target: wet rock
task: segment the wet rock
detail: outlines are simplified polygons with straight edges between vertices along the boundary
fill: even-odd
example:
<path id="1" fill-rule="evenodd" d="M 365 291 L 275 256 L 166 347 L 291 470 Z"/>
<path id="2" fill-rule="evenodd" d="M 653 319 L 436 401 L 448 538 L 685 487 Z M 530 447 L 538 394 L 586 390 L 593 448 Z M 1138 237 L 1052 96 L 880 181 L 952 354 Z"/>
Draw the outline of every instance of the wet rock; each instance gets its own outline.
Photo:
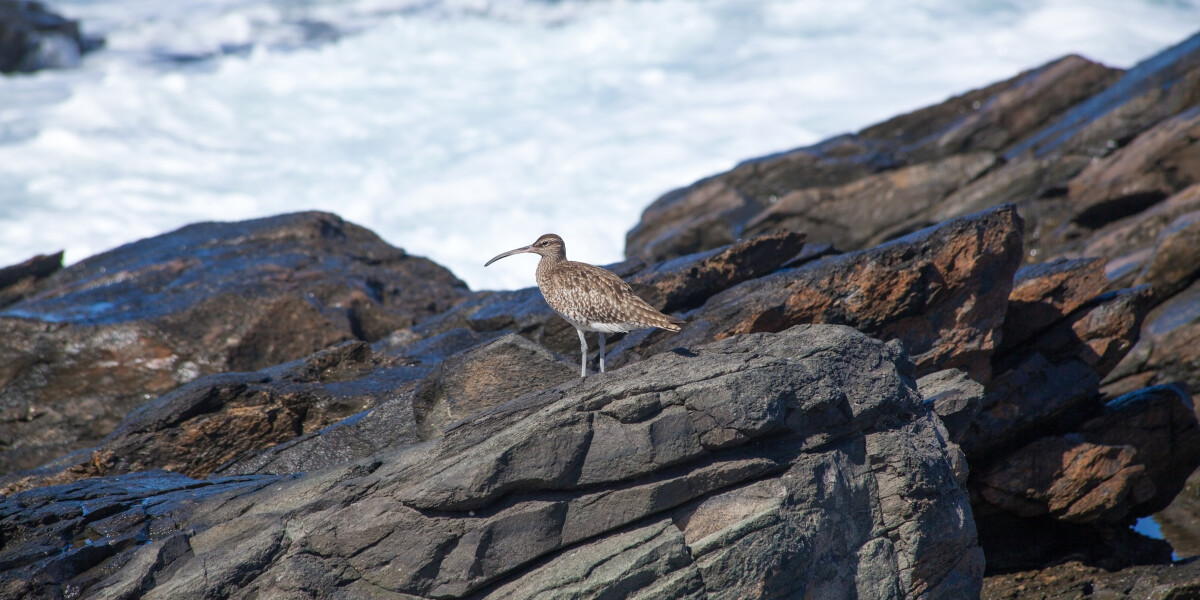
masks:
<path id="1" fill-rule="evenodd" d="M 59 598 L 76 595 L 118 572 L 127 575 L 117 587 L 108 586 L 109 597 L 135 598 L 154 585 L 149 573 L 158 572 L 194 551 L 189 546 L 190 531 L 215 524 L 200 519 L 195 508 L 208 501 L 222 503 L 280 482 L 282 478 L 269 476 L 214 479 L 205 482 L 160 470 L 101 478 L 27 491 L 0 500 L 0 564 L 4 573 L 0 578 L 0 594 L 7 598 Z"/>
<path id="2" fill-rule="evenodd" d="M 1005 316 L 1000 349 L 1002 353 L 1019 345 L 1058 322 L 1087 302 L 1103 293 L 1109 283 L 1105 275 L 1104 259 L 1088 259 L 1060 259 L 1023 267 L 1016 273 Z"/>
<path id="3" fill-rule="evenodd" d="M 96 444 L 131 409 L 202 375 L 233 370 L 255 370 L 299 358 L 348 339 L 371 341 L 456 304 L 468 293 L 464 285 L 445 269 L 386 244 L 371 232 L 326 213 L 300 213 L 234 223 L 201 223 L 94 256 L 48 277 L 37 294 L 0 310 L 0 441 L 0 472 L 33 467 L 66 452 Z"/>
<path id="4" fill-rule="evenodd" d="M 832 323 L 849 325 L 878 338 L 900 340 L 912 357 L 921 375 L 948 368 L 961 368 L 977 381 L 989 381 L 991 373 L 990 361 L 1013 277 L 1021 258 L 1021 219 L 1010 205 L 958 219 L 867 250 L 828 257 L 740 284 L 711 298 L 704 306 L 686 315 L 688 322 L 678 334 L 648 331 L 631 334 L 613 347 L 613 364 L 626 364 L 676 347 L 745 333 L 782 330 L 799 323 Z"/>
<path id="5" fill-rule="evenodd" d="M 287 480 L 243 478 L 241 485 L 270 485 L 195 503 L 173 522 L 188 549 L 180 554 L 159 537 L 146 544 L 113 547 L 101 540 L 99 556 L 81 565 L 81 597 L 119 597 L 131 589 L 144 596 L 195 597 L 234 587 L 262 598 L 295 593 L 515 598 L 618 591 L 625 597 L 683 597 L 693 594 L 969 597 L 977 594 L 983 565 L 964 492 L 952 474 L 940 422 L 924 410 L 897 344 L 885 344 L 843 327 L 803 326 L 782 333 L 740 336 L 559 386 L 482 411 L 450 427 L 443 439 Z M 4 554 L 24 560 L 49 544 L 24 542 L 33 523 L 23 515 L 0 520 L 8 532 Z M 80 575 L 57 578 L 50 572 L 29 597 L 52 597 Z M 28 506 L 27 495 L 8 498 L 5 505 Z M 95 495 L 94 510 L 110 510 L 105 496 Z M 71 485 L 109 486 L 107 477 Z M 71 509 L 50 501 L 42 511 Z"/>
<path id="6" fill-rule="evenodd" d="M 1114 288 L 1129 287 L 1144 268 L 1158 242 L 1161 232 L 1182 215 L 1200 210 L 1200 185 L 1191 185 L 1162 202 L 1149 207 L 1135 215 L 1114 222 L 1096 231 L 1088 240 L 1081 251 L 1084 256 L 1107 257 L 1106 273 Z"/>
<path id="7" fill-rule="evenodd" d="M 104 42 L 102 38 L 82 35 L 77 21 L 64 18 L 47 9 L 42 3 L 22 0 L 0 0 L 0 73 L 32 72 L 45 69 L 78 67 L 83 54 L 101 47 Z"/>
<path id="8" fill-rule="evenodd" d="M 1074 212 L 1073 223 L 1093 229 L 1123 217 L 1139 212 L 1149 205 L 1163 200 L 1193 183 L 1200 181 L 1200 124 L 1200 106 L 1186 111 L 1161 123 L 1136 137 L 1133 141 L 1110 156 L 1091 165 L 1070 181 L 1068 199 Z"/>
<path id="9" fill-rule="evenodd" d="M 923 190 L 941 199 L 975 178 L 995 160 L 989 155 L 1001 152 L 1038 131 L 1078 103 L 1108 87 L 1120 77 L 1120 72 L 1072 55 L 1001 82 L 867 128 L 858 134 L 840 136 L 809 147 L 747 161 L 730 171 L 665 194 L 646 209 L 638 225 L 626 235 L 626 256 L 657 261 L 728 244 L 741 235 L 751 218 L 765 224 L 793 212 L 792 225 L 805 228 L 812 243 L 834 242 L 826 234 L 843 236 L 837 241 L 854 244 L 842 248 L 853 250 L 939 221 L 931 215 L 938 207 Z M 877 203 L 872 190 L 908 195 L 908 202 Z M 832 210 L 835 216 L 819 224 L 812 220 Z M 948 216 L 960 216 L 986 207 L 974 206 Z M 902 216 L 898 230 L 886 215 Z M 856 210 L 862 200 L 871 203 L 869 211 Z M 995 198 L 988 206 L 1007 201 Z M 779 202 L 786 208 L 771 210 Z"/>
<path id="10" fill-rule="evenodd" d="M 1104 382 L 1106 395 L 1111 397 L 1147 386 L 1183 381 L 1190 389 L 1200 389 L 1200 374 L 1194 366 L 1200 363 L 1200 280 L 1154 307 L 1146 317 L 1136 344 L 1113 370 Z"/>
<path id="11" fill-rule="evenodd" d="M 1106 156 L 1153 125 L 1193 107 L 1200 88 L 1200 35 L 1193 36 L 1137 64 L 1104 90 L 1079 103 L 1006 153 L 1006 158 L 1012 158 L 1030 151 L 1040 157 L 1060 155 Z"/>
<path id="12" fill-rule="evenodd" d="M 18 264 L 0 268 L 0 308 L 10 305 L 36 292 L 40 284 L 48 277 L 62 268 L 63 251 L 50 255 L 38 255 Z"/>
<path id="13" fill-rule="evenodd" d="M 31 487 L 70 482 L 81 478 L 162 469 L 198 478 L 205 477 L 229 461 L 321 429 L 379 404 L 383 398 L 412 389 L 429 368 L 413 367 L 389 357 L 373 354 L 364 342 L 349 342 L 300 360 L 256 372 L 221 374 L 201 378 L 135 409 L 96 447 L 76 452 L 31 471 L 13 473 L 0 480 L 0 493 L 9 494 Z M 403 440 L 405 427 L 414 428 L 414 422 L 394 422 L 395 437 Z"/>

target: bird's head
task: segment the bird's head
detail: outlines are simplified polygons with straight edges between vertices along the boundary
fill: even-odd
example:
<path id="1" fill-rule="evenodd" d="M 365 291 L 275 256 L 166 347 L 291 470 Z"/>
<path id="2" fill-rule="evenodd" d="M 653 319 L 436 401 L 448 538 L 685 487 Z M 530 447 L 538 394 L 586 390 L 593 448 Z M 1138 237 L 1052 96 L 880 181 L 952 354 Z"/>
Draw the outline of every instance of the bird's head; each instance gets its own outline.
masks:
<path id="1" fill-rule="evenodd" d="M 498 255 L 486 262 L 485 267 L 498 260 L 515 254 L 524 253 L 532 253 L 540 255 L 544 258 L 561 259 L 565 259 L 565 245 L 561 237 L 555 234 L 545 234 L 540 237 L 531 245 L 511 250 Z"/>

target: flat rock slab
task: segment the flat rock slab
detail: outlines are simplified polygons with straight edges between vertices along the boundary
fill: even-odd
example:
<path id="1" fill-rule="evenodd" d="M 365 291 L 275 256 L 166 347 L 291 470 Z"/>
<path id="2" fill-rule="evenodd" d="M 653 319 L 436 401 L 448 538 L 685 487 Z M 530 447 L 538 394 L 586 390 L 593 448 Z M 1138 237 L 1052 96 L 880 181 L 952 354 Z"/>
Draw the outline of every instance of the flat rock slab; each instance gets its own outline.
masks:
<path id="1" fill-rule="evenodd" d="M 202 223 L 133 243 L 85 260 L 39 281 L 39 292 L 0 311 L 0 473 L 34 467 L 67 452 L 97 443 L 131 409 L 202 375 L 230 371 L 251 371 L 283 363 L 347 340 L 373 341 L 461 302 L 470 292 L 446 269 L 386 244 L 373 233 L 330 214 L 308 212 L 233 223 Z"/>
<path id="2" fill-rule="evenodd" d="M 796 596 L 882 598 L 957 598 L 978 595 L 983 565 L 966 496 L 955 477 L 946 431 L 923 404 L 899 345 L 882 343 L 845 327 L 805 325 L 776 334 L 748 335 L 658 356 L 632 366 L 521 397 L 454 424 L 436 441 L 287 480 L 242 478 L 269 486 L 196 504 L 169 536 L 148 535 L 149 544 L 108 548 L 102 538 L 91 544 L 103 549 L 58 580 L 39 546 L 24 543 L 33 525 L 21 515 L 32 494 L 51 499 L 61 492 L 48 488 L 17 494 L 0 503 L 6 555 L 22 566 L 11 574 L 47 573 L 29 597 L 53 597 L 70 581 L 82 582 L 80 598 L 176 598 L 228 593 L 272 599 L 304 594 L 325 596 L 458 598 L 673 597 Z M 71 485 L 109 485 L 103 477 Z"/>

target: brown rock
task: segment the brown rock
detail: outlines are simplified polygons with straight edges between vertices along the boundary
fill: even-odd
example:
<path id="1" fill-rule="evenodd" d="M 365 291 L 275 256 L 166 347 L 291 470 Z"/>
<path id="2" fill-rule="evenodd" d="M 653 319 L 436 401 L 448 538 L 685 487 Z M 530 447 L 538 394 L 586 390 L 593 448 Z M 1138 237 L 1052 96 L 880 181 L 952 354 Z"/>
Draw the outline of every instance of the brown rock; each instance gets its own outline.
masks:
<path id="1" fill-rule="evenodd" d="M 1182 381 L 1191 389 L 1200 389 L 1200 374 L 1194 365 L 1200 364 L 1200 280 L 1154 307 L 1146 317 L 1136 344 L 1105 380 L 1107 395 L 1112 396 L 1140 387 Z"/>
<path id="2" fill-rule="evenodd" d="M 1138 565 L 1114 571 L 1081 563 L 1076 560 L 1038 570 L 995 575 L 985 578 L 981 598 L 985 600 L 1015 600 L 1029 598 L 1072 600 L 1090 598 L 1114 600 L 1175 599 L 1194 598 L 1200 590 L 1200 561 L 1191 561 L 1172 564 Z"/>
<path id="3" fill-rule="evenodd" d="M 1013 158 L 1031 150 L 1039 156 L 1074 154 L 1088 156 L 1105 156 L 1157 123 L 1195 106 L 1200 98 L 1200 35 L 1195 35 L 1143 61 L 1126 72 L 1112 85 L 1077 105 L 1032 136 L 1009 150 L 1005 158 Z"/>
<path id="4" fill-rule="evenodd" d="M 1104 268 L 1106 262 L 1102 259 L 1061 259 L 1023 267 L 1017 271 L 1007 307 L 1000 350 L 1004 352 L 1019 345 L 1059 321 L 1084 304 L 1104 292 L 1108 284 Z"/>
<path id="5" fill-rule="evenodd" d="M 1108 257 L 1106 274 L 1114 287 L 1129 287 L 1144 268 L 1158 242 L 1160 233 L 1176 219 L 1187 213 L 1200 210 L 1200 184 L 1187 187 L 1166 200 L 1129 217 L 1114 222 L 1098 230 L 1088 238 L 1082 249 L 1083 256 Z"/>
<path id="6" fill-rule="evenodd" d="M 134 410 L 97 447 L 71 454 L 32 471 L 12 473 L 0 480 L 0 494 L 8 494 L 28 488 L 67 483 L 81 478 L 162 469 L 203 478 L 230 460 L 321 429 L 374 406 L 390 394 L 401 395 L 406 386 L 410 391 L 427 369 L 415 368 L 387 356 L 375 354 L 363 342 L 349 342 L 297 361 L 253 373 L 233 373 L 208 376 L 189 383 Z M 402 423 L 393 424 L 396 439 L 405 439 Z M 415 426 L 410 423 L 409 442 L 416 441 Z"/>
<path id="7" fill-rule="evenodd" d="M 936 190 L 939 197 L 970 180 L 991 162 L 988 154 L 1000 152 L 1027 137 L 1077 103 L 1111 85 L 1121 73 L 1072 55 L 1018 76 L 867 128 L 858 134 L 836 137 L 816 145 L 748 161 L 729 171 L 664 195 L 646 209 L 639 224 L 627 234 L 626 255 L 654 261 L 708 249 L 735 240 L 745 223 L 791 193 L 801 193 L 788 202 L 802 205 L 843 196 L 865 197 L 869 190 Z M 901 227 L 891 230 L 882 215 L 866 235 L 859 234 L 854 207 L 836 209 L 850 216 L 831 226 L 834 233 L 853 231 L 859 241 L 851 249 L 936 221 L 918 209 L 931 208 L 928 197 L 911 192 L 912 206 L 893 205 L 906 219 Z M 857 180 L 872 174 L 944 159 L 949 162 L 877 178 L 871 184 L 853 184 Z M 938 171 L 955 179 L 957 183 L 934 181 L 930 175 Z M 809 228 L 809 242 L 831 242 Z M 921 186 L 912 186 L 911 178 L 927 180 Z M 815 219 L 820 213 L 809 211 L 808 219 Z M 839 190 L 835 192 L 801 191 L 809 190 Z"/>
<path id="8" fill-rule="evenodd" d="M 1194 108 L 1165 121 L 1135 138 L 1130 144 L 1112 155 L 1089 166 L 1069 183 L 1069 201 L 1074 211 L 1073 222 L 1083 227 L 1094 228 L 1141 211 L 1200 180 L 1200 120 L 1200 108 Z"/>
<path id="9" fill-rule="evenodd" d="M 1156 294 L 1160 297 L 1166 298 L 1186 287 L 1200 275 L 1200 211 L 1193 211 L 1180 216 L 1160 232 L 1157 244 L 1142 271 L 1135 280 L 1135 284 L 1149 284 L 1153 286 Z"/>
<path id="10" fill-rule="evenodd" d="M 751 237 L 724 248 L 672 260 L 641 271 L 628 280 L 637 294 L 659 310 L 668 313 L 698 307 L 715 294 L 747 280 L 763 276 L 776 270 L 786 261 L 798 255 L 804 249 L 805 234 L 788 231 L 782 231 Z"/>
<path id="11" fill-rule="evenodd" d="M 130 409 L 202 375 L 230 370 L 255 370 L 307 355 L 341 341 L 357 339 L 372 341 L 458 303 L 469 291 L 447 270 L 385 243 L 372 233 L 326 213 L 300 213 L 234 223 L 203 223 L 137 242 L 80 262 L 45 279 L 40 292 L 0 311 L 0 473 L 34 467 L 66 452 L 97 444 Z"/>
<path id="12" fill-rule="evenodd" d="M 682 345 L 758 331 L 780 331 L 800 323 L 847 324 L 876 337 L 901 340 L 914 361 L 920 375 L 948 368 L 961 368 L 977 381 L 990 380 L 990 358 L 1013 276 L 1019 262 L 1021 219 L 1010 205 L 945 223 L 872 249 L 829 257 L 747 282 L 716 295 L 702 307 L 688 315 L 689 322 L 678 335 L 653 332 L 631 334 L 613 348 L 613 364 L 624 364 Z"/>
<path id="13" fill-rule="evenodd" d="M 984 463 L 1036 436 L 1036 432 L 1052 426 L 1063 416 L 1095 396 L 1102 377 L 1109 372 L 1132 346 L 1152 299 L 1149 289 L 1145 286 L 1106 294 L 1095 299 L 1040 335 L 996 359 L 997 375 L 990 385 L 979 414 L 972 423 L 961 443 L 969 459 Z"/>
<path id="14" fill-rule="evenodd" d="M 62 268 L 63 251 L 50 255 L 38 255 L 18 264 L 0 268 L 0 309 L 36 293 L 39 283 Z"/>
<path id="15" fill-rule="evenodd" d="M 951 192 L 974 179 L 995 163 L 995 155 L 989 151 L 949 156 L 945 158 L 903 167 L 864 177 L 838 187 L 809 187 L 787 193 L 745 224 L 745 231 L 750 233 L 780 228 L 806 232 L 815 239 L 831 243 L 838 248 L 856 249 L 874 245 L 899 233 L 906 233 L 927 225 L 922 219 L 924 214 Z"/>
<path id="16" fill-rule="evenodd" d="M 1145 502 L 1154 496 L 1156 490 L 1144 466 L 1135 459 L 1136 451 L 1133 447 L 1095 444 L 1084 441 L 1074 435 L 1040 439 L 1007 456 L 978 476 L 976 488 L 981 497 L 992 505 L 1021 517 L 1047 516 L 1071 522 L 1091 522 L 1120 523 L 1128 516 L 1133 506 Z"/>

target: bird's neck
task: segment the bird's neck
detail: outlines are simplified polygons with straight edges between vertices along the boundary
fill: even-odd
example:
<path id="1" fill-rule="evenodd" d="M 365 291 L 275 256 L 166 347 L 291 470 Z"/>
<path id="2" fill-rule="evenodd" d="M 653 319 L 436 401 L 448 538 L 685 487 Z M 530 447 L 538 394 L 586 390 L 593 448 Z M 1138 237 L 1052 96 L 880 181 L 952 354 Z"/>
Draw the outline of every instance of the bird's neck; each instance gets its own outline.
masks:
<path id="1" fill-rule="evenodd" d="M 552 276 L 554 269 L 566 262 L 565 256 L 551 255 L 546 256 L 542 256 L 538 264 L 536 271 L 536 277 L 539 287 Z"/>

